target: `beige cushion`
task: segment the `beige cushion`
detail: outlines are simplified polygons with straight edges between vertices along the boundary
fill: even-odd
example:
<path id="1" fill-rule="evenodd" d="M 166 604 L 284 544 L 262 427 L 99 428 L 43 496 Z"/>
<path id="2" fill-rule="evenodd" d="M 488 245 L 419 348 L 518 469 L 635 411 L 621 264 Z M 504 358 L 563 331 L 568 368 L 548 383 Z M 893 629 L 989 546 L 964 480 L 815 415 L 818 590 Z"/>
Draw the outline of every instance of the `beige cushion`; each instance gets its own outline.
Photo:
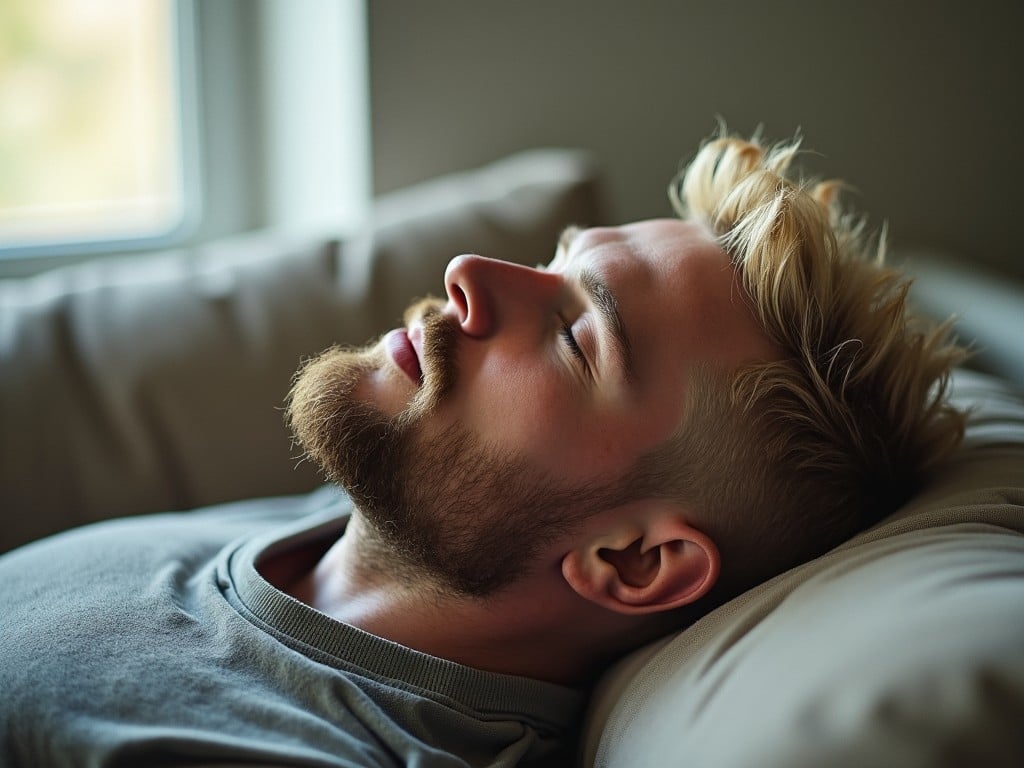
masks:
<path id="1" fill-rule="evenodd" d="M 533 264 L 551 257 L 558 232 L 566 225 L 601 223 L 595 170 L 580 152 L 550 150 L 521 154 L 476 171 L 443 178 L 379 199 L 368 234 L 348 241 L 328 236 L 290 239 L 269 232 L 242 237 L 193 251 L 100 262 L 24 280 L 0 280 L 0 551 L 59 529 L 107 517 L 201 506 L 230 499 L 302 492 L 320 482 L 311 465 L 298 465 L 282 420 L 281 405 L 298 362 L 334 343 L 361 343 L 397 324 L 409 300 L 426 292 L 442 293 L 444 265 L 455 255 L 469 251 Z"/>
<path id="2" fill-rule="evenodd" d="M 930 482 L 925 491 L 895 515 L 829 553 L 731 601 L 678 635 L 641 650 L 608 673 L 593 701 L 584 742 L 584 764 L 628 768 L 882 766 L 1021 766 L 1024 758 L 1024 404 L 995 381 L 964 372 L 955 381 L 956 401 L 976 407 L 963 449 Z"/>

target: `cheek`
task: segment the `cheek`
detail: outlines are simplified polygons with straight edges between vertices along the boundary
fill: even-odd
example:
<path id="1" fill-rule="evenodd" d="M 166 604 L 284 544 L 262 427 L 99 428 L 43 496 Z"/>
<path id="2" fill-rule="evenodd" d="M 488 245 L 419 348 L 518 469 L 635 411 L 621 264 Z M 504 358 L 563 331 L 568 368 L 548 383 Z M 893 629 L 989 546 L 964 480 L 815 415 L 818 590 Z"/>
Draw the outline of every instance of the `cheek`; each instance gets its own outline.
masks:
<path id="1" fill-rule="evenodd" d="M 460 369 L 457 383 L 449 402 L 452 418 L 457 419 L 471 432 L 485 441 L 513 451 L 524 456 L 542 456 L 550 450 L 563 451 L 567 441 L 566 436 L 576 432 L 582 419 L 580 393 L 573 387 L 570 374 L 558 370 L 555 362 L 534 360 L 530 365 L 523 364 L 519 359 L 492 352 Z"/>
<path id="2" fill-rule="evenodd" d="M 595 471 L 605 476 L 617 471 L 637 453 L 634 440 L 635 423 L 629 422 L 625 423 L 616 418 L 610 417 L 605 419 L 595 419 L 588 429 L 580 431 L 581 441 L 585 439 L 586 453 L 586 461 Z"/>
<path id="3" fill-rule="evenodd" d="M 485 444 L 492 445 L 524 458 L 539 469 L 567 479 L 608 478 L 621 471 L 641 449 L 649 425 L 642 419 L 638 420 L 636 410 L 603 404 L 587 393 L 562 361 L 526 366 L 493 353 L 480 360 L 462 376 L 445 413 L 445 420 L 457 421 Z"/>

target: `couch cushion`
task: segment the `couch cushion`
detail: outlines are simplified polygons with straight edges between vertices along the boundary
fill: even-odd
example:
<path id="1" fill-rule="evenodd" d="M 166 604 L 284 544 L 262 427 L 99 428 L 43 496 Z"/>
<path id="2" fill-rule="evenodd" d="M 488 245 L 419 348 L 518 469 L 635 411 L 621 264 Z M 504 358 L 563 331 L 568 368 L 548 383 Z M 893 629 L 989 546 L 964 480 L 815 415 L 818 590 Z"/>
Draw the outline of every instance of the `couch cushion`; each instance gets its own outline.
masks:
<path id="1" fill-rule="evenodd" d="M 584 745 L 584 765 L 628 767 L 717 766 L 849 766 L 1024 765 L 1024 556 L 1024 404 L 998 382 L 962 371 L 954 381 L 955 401 L 975 407 L 963 448 L 930 481 L 924 491 L 896 514 L 829 553 L 738 597 L 688 628 L 625 659 L 605 676 L 592 702 Z"/>
<path id="2" fill-rule="evenodd" d="M 452 256 L 469 251 L 533 264 L 550 258 L 559 232 L 565 225 L 601 223 L 596 173 L 585 154 L 551 149 L 524 153 L 471 172 L 446 177 L 383 197 L 375 204 L 373 224 L 363 236 L 345 240 L 329 237 L 287 238 L 271 232 L 248 235 L 189 251 L 103 261 L 27 279 L 0 282 L 0 551 L 66 527 L 113 516 L 201 506 L 238 498 L 302 492 L 320 481 L 312 466 L 298 463 L 282 420 L 281 405 L 298 362 L 335 343 L 361 343 L 397 324 L 410 298 L 443 290 L 443 268 Z"/>

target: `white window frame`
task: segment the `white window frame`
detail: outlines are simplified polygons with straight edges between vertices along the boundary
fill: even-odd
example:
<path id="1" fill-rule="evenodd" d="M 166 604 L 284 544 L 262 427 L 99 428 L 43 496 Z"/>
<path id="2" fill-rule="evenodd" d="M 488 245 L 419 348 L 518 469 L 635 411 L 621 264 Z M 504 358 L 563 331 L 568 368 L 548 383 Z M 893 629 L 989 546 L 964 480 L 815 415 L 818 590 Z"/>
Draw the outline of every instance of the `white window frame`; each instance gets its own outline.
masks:
<path id="1" fill-rule="evenodd" d="M 46 240 L 6 243 L 0 240 L 0 272 L 6 274 L 30 272 L 55 264 L 88 257 L 96 254 L 166 247 L 180 242 L 197 229 L 202 213 L 202 187 L 199 162 L 200 146 L 198 126 L 198 94 L 196 86 L 196 44 L 193 0 L 176 0 L 171 4 L 173 21 L 172 35 L 176 44 L 171 47 L 175 60 L 171 68 L 175 78 L 174 89 L 179 117 L 177 131 L 181 156 L 178 182 L 182 199 L 182 209 L 176 221 L 169 227 L 149 234 L 118 237 Z"/>
<path id="2" fill-rule="evenodd" d="M 366 0 L 175 0 L 178 14 L 179 88 L 186 207 L 183 221 L 163 235 L 143 238 L 35 245 L 23 248 L 0 248 L 0 278 L 27 276 L 51 268 L 111 254 L 130 259 L 137 253 L 171 247 L 191 248 L 215 239 L 264 228 L 344 235 L 360 230 L 370 213 L 372 189 Z"/>

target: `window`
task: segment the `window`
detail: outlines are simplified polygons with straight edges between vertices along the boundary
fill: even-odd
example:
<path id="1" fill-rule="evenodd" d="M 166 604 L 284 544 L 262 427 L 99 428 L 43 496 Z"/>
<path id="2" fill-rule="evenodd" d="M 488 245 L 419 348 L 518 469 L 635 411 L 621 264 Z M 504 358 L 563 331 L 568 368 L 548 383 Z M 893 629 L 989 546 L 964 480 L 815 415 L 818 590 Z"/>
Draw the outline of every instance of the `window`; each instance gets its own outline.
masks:
<path id="1" fill-rule="evenodd" d="M 192 49 L 190 3 L 173 0 L 4 0 L 0 6 L 0 256 L 28 256 L 129 248 L 169 242 L 186 230 L 197 211 L 196 146 L 190 129 L 194 120 L 194 95 L 190 80 Z"/>

